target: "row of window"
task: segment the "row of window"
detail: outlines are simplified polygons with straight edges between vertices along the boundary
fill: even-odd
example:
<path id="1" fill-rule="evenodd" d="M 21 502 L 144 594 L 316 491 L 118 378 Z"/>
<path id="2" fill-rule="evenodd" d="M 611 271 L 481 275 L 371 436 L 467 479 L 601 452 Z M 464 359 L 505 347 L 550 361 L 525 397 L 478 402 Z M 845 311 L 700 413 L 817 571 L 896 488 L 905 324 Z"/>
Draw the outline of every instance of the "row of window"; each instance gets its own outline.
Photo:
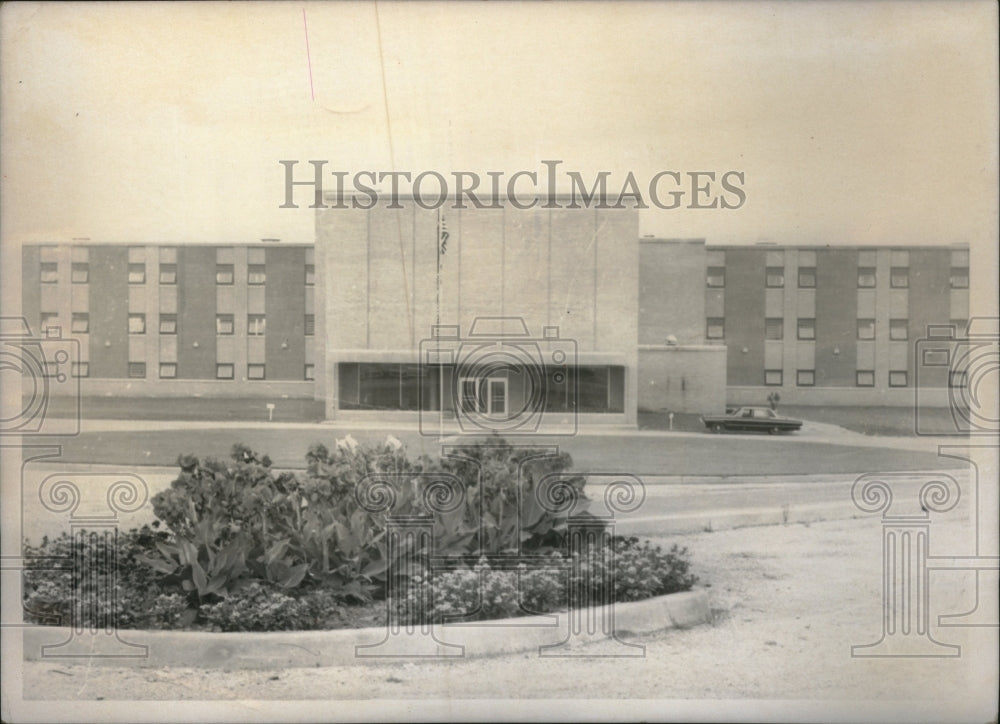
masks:
<path id="1" fill-rule="evenodd" d="M 909 337 L 909 319 L 889 319 L 889 339 L 893 341 L 907 341 Z M 765 340 L 779 341 L 784 339 L 784 319 L 779 317 L 765 319 Z M 815 340 L 816 331 L 814 318 L 798 318 L 797 323 L 797 339 L 808 341 Z M 714 340 L 721 340 L 725 338 L 725 318 L 707 318 L 706 338 Z M 876 319 L 858 319 L 856 336 L 858 340 L 874 340 L 876 336 Z M 965 322 L 961 320 L 951 320 L 951 324 L 957 331 L 965 328 Z"/>
<path id="2" fill-rule="evenodd" d="M 908 387 L 908 372 L 904 370 L 890 370 L 888 374 L 888 387 Z M 856 375 L 856 387 L 875 387 L 876 375 L 874 370 L 857 370 Z M 810 387 L 815 385 L 815 370 L 796 370 L 796 385 L 802 387 Z M 783 386 L 783 370 L 764 370 L 764 385 L 769 386 Z M 967 386 L 967 372 L 958 370 L 951 370 L 949 380 L 949 387 L 958 388 Z"/>
<path id="3" fill-rule="evenodd" d="M 71 266 L 71 282 L 75 284 L 89 284 L 89 262 L 74 262 Z M 266 281 L 266 267 L 262 264 L 250 264 L 247 268 L 247 285 L 264 285 Z M 160 263 L 158 282 L 162 285 L 176 285 L 178 276 L 177 265 Z M 40 282 L 46 284 L 58 283 L 58 264 L 54 262 L 41 262 L 40 267 Z M 220 285 L 234 285 L 234 264 L 216 264 L 216 283 Z M 128 267 L 128 284 L 146 284 L 146 265 L 142 263 L 130 263 Z M 304 284 L 312 287 L 315 283 L 315 265 L 307 264 L 304 270 Z"/>
<path id="4" fill-rule="evenodd" d="M 145 379 L 147 374 L 147 364 L 143 362 L 128 362 L 128 377 L 135 379 Z M 247 365 L 247 380 L 266 380 L 266 368 L 264 364 L 251 363 Z M 221 363 L 216 365 L 216 379 L 223 380 L 233 380 L 235 375 L 235 365 L 231 363 Z M 159 367 L 159 379 L 177 379 L 177 363 L 171 362 L 160 362 Z M 72 376 L 79 378 L 89 377 L 89 362 L 74 362 L 72 366 Z M 302 378 L 306 381 L 313 381 L 315 377 L 314 364 L 305 364 Z"/>
<path id="5" fill-rule="evenodd" d="M 954 289 L 967 289 L 969 285 L 969 269 L 965 267 L 951 267 L 949 276 L 950 287 Z M 765 287 L 770 288 L 783 288 L 785 284 L 785 271 L 783 267 L 767 267 L 765 274 Z M 890 272 L 890 287 L 895 288 L 909 288 L 909 269 L 905 267 L 893 267 Z M 872 267 L 858 267 L 857 286 L 861 288 L 876 288 L 876 269 Z M 706 281 L 708 288 L 725 288 L 725 267 L 708 267 Z M 816 267 L 799 267 L 797 280 L 799 288 L 816 288 Z"/>
<path id="6" fill-rule="evenodd" d="M 710 340 L 725 340 L 725 318 L 708 318 L 706 328 L 706 338 Z M 784 319 L 780 318 L 766 318 L 765 323 L 765 338 L 771 340 L 783 340 Z M 797 323 L 797 339 L 809 341 L 815 340 L 815 318 L 798 318 Z"/>
<path id="7" fill-rule="evenodd" d="M 247 336 L 264 336 L 266 331 L 266 315 L 248 315 L 247 320 Z M 176 335 L 178 328 L 177 314 L 159 314 L 159 335 Z M 230 314 L 216 315 L 216 334 L 222 336 L 233 335 L 235 326 L 234 315 Z M 146 315 L 141 313 L 128 314 L 128 334 L 146 334 Z M 71 332 L 77 334 L 89 334 L 89 313 L 73 313 L 71 320 Z M 58 313 L 41 313 L 41 326 L 43 330 L 58 325 Z M 304 316 L 304 336 L 315 336 L 315 315 L 309 314 Z"/>

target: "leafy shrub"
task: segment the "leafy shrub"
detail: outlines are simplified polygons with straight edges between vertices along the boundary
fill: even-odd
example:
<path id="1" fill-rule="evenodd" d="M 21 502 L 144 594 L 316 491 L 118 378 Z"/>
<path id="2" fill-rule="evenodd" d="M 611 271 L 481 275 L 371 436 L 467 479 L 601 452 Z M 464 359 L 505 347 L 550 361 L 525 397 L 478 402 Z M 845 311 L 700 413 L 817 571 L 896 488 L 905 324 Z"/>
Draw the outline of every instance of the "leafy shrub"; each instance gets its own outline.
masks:
<path id="1" fill-rule="evenodd" d="M 344 603 L 367 603 L 389 588 L 388 575 L 405 584 L 409 595 L 391 603 L 406 621 L 494 618 L 566 608 L 568 595 L 607 596 L 605 582 L 614 579 L 613 599 L 623 601 L 688 589 L 694 582 L 684 550 L 663 551 L 635 538 L 614 538 L 608 547 L 565 556 L 569 518 L 588 514 L 583 476 L 572 474 L 569 454 L 539 456 L 536 450 L 512 446 L 498 436 L 455 448 L 447 457 L 410 459 L 396 438 L 361 446 L 348 435 L 331 449 L 319 444 L 309 448 L 306 473 L 273 470 L 269 459 L 240 444 L 233 446 L 230 462 L 179 455 L 180 475 L 151 501 L 158 520 L 149 527 L 110 537 L 67 534 L 24 552 L 31 562 L 25 574 L 24 603 L 28 620 L 41 623 L 152 628 L 190 625 L 198 617 L 221 630 L 280 630 L 323 627 Z M 419 516 L 431 525 L 431 538 L 413 537 L 390 553 L 386 539 L 389 516 Z M 514 570 L 490 567 L 490 560 L 531 553 L 536 562 Z M 446 557 L 461 568 L 447 572 L 418 570 L 430 554 Z M 430 487 L 443 479 L 458 483 L 459 491 Z M 381 486 L 376 497 L 362 483 L 374 480 Z"/>
<path id="2" fill-rule="evenodd" d="M 44 538 L 39 546 L 24 545 L 26 567 L 23 576 L 23 604 L 25 621 L 30 623 L 101 628 L 115 626 L 126 628 L 158 628 L 187 623 L 193 619 L 186 600 L 180 596 L 164 595 L 159 588 L 155 571 L 139 563 L 143 555 L 167 536 L 146 526 L 126 532 L 112 533 L 80 532 L 75 536 L 65 533 L 53 539 Z"/>
<path id="3" fill-rule="evenodd" d="M 309 601 L 290 596 L 278 590 L 253 582 L 216 603 L 201 606 L 200 612 L 206 622 L 223 631 L 259 631 L 304 630 L 314 628 L 317 617 L 317 610 Z"/>
<path id="4" fill-rule="evenodd" d="M 569 586 L 573 586 L 579 603 L 598 605 L 609 602 L 601 598 L 609 576 L 614 575 L 612 600 L 618 602 L 632 601 L 692 589 L 698 578 L 689 573 L 690 565 L 687 549 L 674 546 L 668 551 L 636 538 L 616 537 L 609 542 L 607 550 L 592 549 L 568 559 L 557 553 L 542 557 L 530 567 L 522 564 L 515 570 L 493 569 L 484 557 L 474 567 L 442 572 L 422 573 L 412 577 L 405 597 L 391 603 L 404 623 L 436 622 L 501 618 L 562 610 L 569 606 Z"/>
<path id="5" fill-rule="evenodd" d="M 610 544 L 614 548 L 613 570 L 607 566 L 608 557 L 593 551 L 587 560 L 578 555 L 572 570 L 580 571 L 580 575 L 588 575 L 595 585 L 613 572 L 614 578 L 614 601 L 633 601 L 660 595 L 689 590 L 697 583 L 697 577 L 689 573 L 690 565 L 687 549 L 673 545 L 669 551 L 663 551 L 662 547 L 647 540 L 641 542 L 637 537 L 615 537 Z"/>

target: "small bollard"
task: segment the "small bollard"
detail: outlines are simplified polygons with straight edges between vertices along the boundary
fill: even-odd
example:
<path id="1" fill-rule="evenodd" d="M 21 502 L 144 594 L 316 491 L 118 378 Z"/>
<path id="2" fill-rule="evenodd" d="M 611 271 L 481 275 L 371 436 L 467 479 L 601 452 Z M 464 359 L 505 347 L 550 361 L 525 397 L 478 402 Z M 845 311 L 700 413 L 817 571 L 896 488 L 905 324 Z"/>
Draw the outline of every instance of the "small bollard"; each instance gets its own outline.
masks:
<path id="1" fill-rule="evenodd" d="M 266 407 L 268 412 L 268 420 L 269 422 L 273 421 L 273 412 L 275 408 L 275 403 L 266 403 Z"/>
<path id="2" fill-rule="evenodd" d="M 673 431 L 673 426 L 674 414 L 675 413 L 671 412 L 668 415 L 669 426 L 669 430 Z"/>

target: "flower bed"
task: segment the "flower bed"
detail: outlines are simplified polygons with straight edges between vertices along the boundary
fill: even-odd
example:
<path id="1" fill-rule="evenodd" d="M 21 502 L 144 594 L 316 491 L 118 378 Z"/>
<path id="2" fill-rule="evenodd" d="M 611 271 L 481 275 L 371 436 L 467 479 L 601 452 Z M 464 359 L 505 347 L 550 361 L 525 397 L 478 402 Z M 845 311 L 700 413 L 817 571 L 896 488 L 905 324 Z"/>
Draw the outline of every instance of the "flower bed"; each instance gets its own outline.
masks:
<path id="1" fill-rule="evenodd" d="M 686 549 L 663 550 L 637 539 L 600 535 L 569 553 L 569 526 L 588 517 L 583 477 L 569 472 L 573 461 L 565 454 L 544 457 L 496 438 L 459 448 L 457 453 L 437 460 L 408 458 L 401 444 L 391 436 L 381 445 L 360 446 L 349 436 L 330 450 L 319 444 L 309 450 L 305 473 L 272 470 L 269 459 L 237 444 L 229 461 L 180 456 L 181 473 L 168 489 L 153 497 L 154 525 L 112 535 L 64 534 L 35 546 L 25 545 L 24 620 L 37 624 L 150 629 L 192 629 L 230 631 L 308 630 L 381 625 L 390 616 L 406 623 L 462 621 L 545 613 L 573 607 L 635 600 L 690 589 L 697 579 L 690 574 Z M 393 520 L 419 521 L 426 535 L 393 539 Z M 603 526 L 592 516 L 589 530 L 600 532 Z"/>

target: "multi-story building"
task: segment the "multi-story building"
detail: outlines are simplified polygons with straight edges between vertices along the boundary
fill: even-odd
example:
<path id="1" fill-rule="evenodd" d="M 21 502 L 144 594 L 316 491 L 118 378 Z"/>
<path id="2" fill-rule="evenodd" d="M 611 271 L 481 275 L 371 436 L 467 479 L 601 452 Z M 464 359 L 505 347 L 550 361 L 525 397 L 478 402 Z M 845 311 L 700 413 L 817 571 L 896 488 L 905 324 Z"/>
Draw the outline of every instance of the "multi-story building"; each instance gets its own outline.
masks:
<path id="1" fill-rule="evenodd" d="M 592 422 L 634 425 L 638 411 L 719 412 L 726 404 L 763 403 L 773 390 L 788 404 L 911 405 L 919 385 L 923 404 L 947 405 L 949 387 L 965 384 L 960 369 L 918 369 L 917 343 L 932 328 L 962 336 L 969 315 L 967 247 L 852 247 L 706 246 L 703 240 L 639 239 L 636 209 L 426 209 L 406 200 L 369 209 L 319 209 L 315 245 L 271 241 L 228 245 L 117 245 L 84 243 L 27 245 L 23 248 L 23 315 L 34 330 L 57 328 L 78 340 L 80 351 L 72 370 L 83 396 L 282 397 L 323 400 L 327 417 L 448 423 L 465 413 L 503 430 L 503 422 L 536 410 L 558 428 Z"/>
<path id="2" fill-rule="evenodd" d="M 315 319 L 313 245 L 264 243 L 219 246 L 197 245 L 25 245 L 22 256 L 23 290 L 21 311 L 31 327 L 44 333 L 52 326 L 79 340 L 79 359 L 73 362 L 72 374 L 80 379 L 82 395 L 198 396 L 239 396 L 263 393 L 305 398 L 313 396 Z"/>
<path id="3" fill-rule="evenodd" d="M 727 400 L 733 404 L 757 402 L 776 389 L 785 403 L 812 405 L 913 405 L 917 372 L 916 343 L 931 333 L 944 337 L 950 332 L 962 338 L 969 318 L 969 251 L 967 246 L 915 247 L 825 247 L 756 245 L 752 246 L 713 246 L 706 249 L 705 298 L 705 336 L 708 342 L 727 346 Z M 918 382 L 926 391 L 921 404 L 947 404 L 946 387 L 963 383 L 959 371 L 927 367 Z"/>

